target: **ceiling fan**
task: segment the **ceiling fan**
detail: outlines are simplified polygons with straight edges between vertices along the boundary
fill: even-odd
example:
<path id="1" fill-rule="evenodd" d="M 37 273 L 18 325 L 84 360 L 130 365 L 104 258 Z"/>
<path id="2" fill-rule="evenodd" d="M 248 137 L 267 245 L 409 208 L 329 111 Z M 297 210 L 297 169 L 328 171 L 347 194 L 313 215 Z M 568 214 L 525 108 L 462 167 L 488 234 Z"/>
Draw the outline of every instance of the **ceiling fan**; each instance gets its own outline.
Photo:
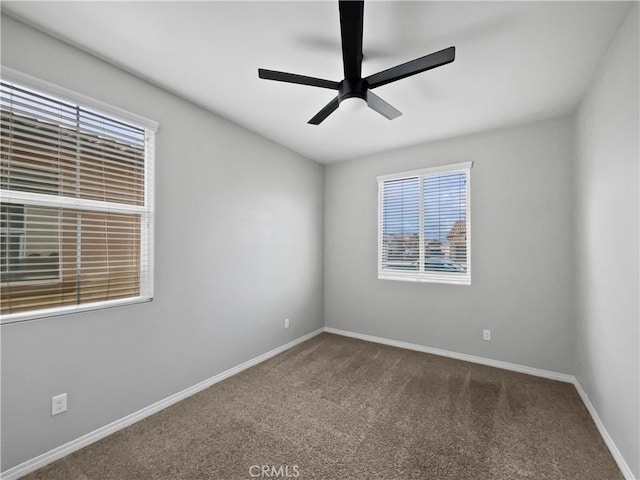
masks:
<path id="1" fill-rule="evenodd" d="M 344 76 L 342 81 L 338 82 L 296 74 L 264 69 L 258 69 L 259 78 L 331 89 L 338 91 L 338 95 L 312 118 L 307 123 L 318 125 L 337 109 L 343 100 L 354 97 L 364 100 L 370 108 L 391 120 L 401 116 L 401 112 L 375 94 L 371 90 L 380 86 L 453 62 L 455 58 L 455 47 L 450 47 L 363 78 L 361 72 L 363 56 L 362 49 L 364 1 L 339 0 L 339 8 Z"/>

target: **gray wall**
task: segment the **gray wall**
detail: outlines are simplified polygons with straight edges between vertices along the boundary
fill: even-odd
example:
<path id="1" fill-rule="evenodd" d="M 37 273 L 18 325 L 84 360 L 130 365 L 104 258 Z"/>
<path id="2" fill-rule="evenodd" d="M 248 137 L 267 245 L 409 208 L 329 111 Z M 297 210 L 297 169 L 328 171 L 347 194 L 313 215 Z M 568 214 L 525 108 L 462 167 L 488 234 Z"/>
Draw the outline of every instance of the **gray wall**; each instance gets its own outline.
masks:
<path id="1" fill-rule="evenodd" d="M 11 467 L 135 411 L 198 382 L 323 326 L 323 167 L 251 133 L 78 50 L 3 16 L 2 21 L 2 64 L 161 122 L 157 139 L 155 300 L 151 303 L 2 326 L 2 470 Z M 53 418 L 50 414 L 50 396 L 67 391 L 70 410 Z M 291 317 L 291 329 L 284 330 L 284 317 Z"/>
<path id="2" fill-rule="evenodd" d="M 575 208 L 577 327 L 577 377 L 613 439 L 637 478 L 640 474 L 640 410 L 639 277 L 639 172 L 639 104 L 639 9 L 637 4 L 623 25 L 609 51 L 594 82 L 580 107 L 576 123 L 576 201 Z"/>
<path id="3" fill-rule="evenodd" d="M 566 373 L 573 372 L 572 237 L 571 167 L 572 149 L 572 119 L 560 119 L 433 143 L 327 166 L 325 181 L 325 320 L 326 326 Z M 383 280 L 377 280 L 377 175 L 464 161 L 474 161 L 471 173 L 471 286 L 465 286 Z M 482 329 L 492 330 L 492 341 L 482 341 Z"/>

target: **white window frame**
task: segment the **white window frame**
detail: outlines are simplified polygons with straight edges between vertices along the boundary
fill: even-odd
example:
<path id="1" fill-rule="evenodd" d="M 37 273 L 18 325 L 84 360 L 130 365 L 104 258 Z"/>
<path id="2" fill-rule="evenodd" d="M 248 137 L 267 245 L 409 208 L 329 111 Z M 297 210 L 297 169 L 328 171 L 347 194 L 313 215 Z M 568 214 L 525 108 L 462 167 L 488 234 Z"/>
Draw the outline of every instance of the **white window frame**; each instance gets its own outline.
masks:
<path id="1" fill-rule="evenodd" d="M 86 210 L 116 213 L 139 213 L 147 218 L 147 228 L 141 228 L 140 251 L 140 272 L 146 272 L 146 281 L 141 285 L 140 296 L 95 302 L 0 315 L 0 324 L 4 324 L 60 315 L 152 301 L 154 293 L 154 199 L 155 135 L 160 125 L 154 121 L 84 95 L 7 67 L 1 65 L 0 76 L 3 82 L 22 86 L 47 96 L 107 115 L 114 119 L 137 126 L 145 130 L 145 148 L 144 193 L 145 197 L 144 206 L 127 205 L 118 203 L 43 194 L 13 190 L 0 190 L 0 201 L 10 203 L 21 203 L 28 205 Z"/>
<path id="2" fill-rule="evenodd" d="M 462 285 L 471 285 L 471 228 L 470 205 L 470 188 L 471 178 L 470 171 L 474 162 L 458 163 L 377 176 L 378 188 L 378 279 Z M 424 258 L 424 234 L 423 229 L 424 214 L 423 183 L 425 178 L 456 172 L 466 173 L 466 239 L 467 271 L 463 273 L 446 272 L 404 271 L 395 271 L 382 268 L 383 252 L 383 183 L 388 181 L 412 178 L 419 178 L 420 205 L 419 212 L 419 264 L 423 270 Z"/>

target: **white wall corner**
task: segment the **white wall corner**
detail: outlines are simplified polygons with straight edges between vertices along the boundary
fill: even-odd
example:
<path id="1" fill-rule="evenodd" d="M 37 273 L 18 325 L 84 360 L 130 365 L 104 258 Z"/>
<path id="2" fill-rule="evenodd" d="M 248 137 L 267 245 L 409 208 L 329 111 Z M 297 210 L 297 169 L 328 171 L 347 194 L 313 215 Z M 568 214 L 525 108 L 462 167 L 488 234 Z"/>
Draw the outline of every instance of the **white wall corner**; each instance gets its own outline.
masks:
<path id="1" fill-rule="evenodd" d="M 576 378 L 574 378 L 573 384 L 591 416 L 602 437 L 618 466 L 622 472 L 626 480 L 637 480 L 615 443 L 611 437 L 586 393 Z"/>

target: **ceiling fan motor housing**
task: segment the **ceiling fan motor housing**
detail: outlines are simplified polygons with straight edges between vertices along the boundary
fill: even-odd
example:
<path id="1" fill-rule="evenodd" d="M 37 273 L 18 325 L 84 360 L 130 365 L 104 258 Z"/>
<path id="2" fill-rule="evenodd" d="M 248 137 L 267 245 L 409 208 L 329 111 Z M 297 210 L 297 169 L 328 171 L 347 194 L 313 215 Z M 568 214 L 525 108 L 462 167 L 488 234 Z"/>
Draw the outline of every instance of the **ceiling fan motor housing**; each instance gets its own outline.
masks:
<path id="1" fill-rule="evenodd" d="M 355 79 L 345 79 L 339 82 L 338 95 L 339 103 L 346 99 L 354 97 L 360 98 L 366 101 L 367 97 L 368 84 L 366 80 L 361 78 Z"/>

